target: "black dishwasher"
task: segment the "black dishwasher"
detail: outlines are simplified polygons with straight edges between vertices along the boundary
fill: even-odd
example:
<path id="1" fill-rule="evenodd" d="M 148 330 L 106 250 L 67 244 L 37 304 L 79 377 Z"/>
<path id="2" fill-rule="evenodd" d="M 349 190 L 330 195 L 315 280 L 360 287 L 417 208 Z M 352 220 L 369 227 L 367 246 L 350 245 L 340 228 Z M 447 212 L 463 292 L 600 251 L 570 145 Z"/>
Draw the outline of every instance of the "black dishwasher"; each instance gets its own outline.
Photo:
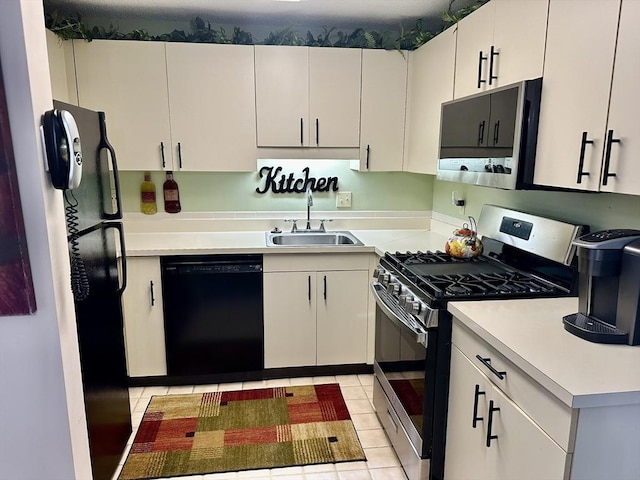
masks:
<path id="1" fill-rule="evenodd" d="M 161 258 L 167 366 L 167 375 L 172 376 L 186 376 L 258 371 L 263 369 L 263 284 L 261 255 L 209 255 L 205 256 L 170 256 Z"/>

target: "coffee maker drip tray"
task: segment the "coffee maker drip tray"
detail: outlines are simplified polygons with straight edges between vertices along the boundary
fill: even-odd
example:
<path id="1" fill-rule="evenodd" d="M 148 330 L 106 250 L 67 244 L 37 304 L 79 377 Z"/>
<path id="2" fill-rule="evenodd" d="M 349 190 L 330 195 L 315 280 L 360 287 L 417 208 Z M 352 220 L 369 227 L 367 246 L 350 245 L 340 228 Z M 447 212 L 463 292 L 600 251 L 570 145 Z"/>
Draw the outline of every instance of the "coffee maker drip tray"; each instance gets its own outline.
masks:
<path id="1" fill-rule="evenodd" d="M 571 333 L 586 340 L 597 343 L 616 344 L 627 344 L 628 340 L 628 333 L 619 329 L 612 325 L 592 317 L 587 316 L 581 313 L 576 313 L 563 317 L 564 328 Z"/>

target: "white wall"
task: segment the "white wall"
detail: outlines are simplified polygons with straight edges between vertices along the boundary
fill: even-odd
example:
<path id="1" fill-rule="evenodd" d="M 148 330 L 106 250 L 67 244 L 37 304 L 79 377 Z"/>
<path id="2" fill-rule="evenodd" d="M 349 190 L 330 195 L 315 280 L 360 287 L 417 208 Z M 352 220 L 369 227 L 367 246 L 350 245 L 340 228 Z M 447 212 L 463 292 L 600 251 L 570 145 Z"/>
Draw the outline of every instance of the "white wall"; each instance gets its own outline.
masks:
<path id="1" fill-rule="evenodd" d="M 51 188 L 44 170 L 38 130 L 41 114 L 52 107 L 52 102 L 41 0 L 0 0 L 0 51 L 20 193 L 37 305 L 36 313 L 30 316 L 0 317 L 0 480 L 55 480 L 90 479 L 91 475 L 73 302 L 69 286 L 69 264 L 61 192 Z"/>

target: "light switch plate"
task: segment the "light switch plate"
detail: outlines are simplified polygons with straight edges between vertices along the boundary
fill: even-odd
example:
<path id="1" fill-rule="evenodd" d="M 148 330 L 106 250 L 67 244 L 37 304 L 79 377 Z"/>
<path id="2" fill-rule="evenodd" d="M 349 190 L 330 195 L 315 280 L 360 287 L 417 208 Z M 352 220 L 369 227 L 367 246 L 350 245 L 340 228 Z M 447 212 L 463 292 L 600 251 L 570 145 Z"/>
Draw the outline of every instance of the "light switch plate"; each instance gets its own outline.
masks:
<path id="1" fill-rule="evenodd" d="M 351 207 L 352 203 L 352 193 L 350 192 L 338 192 L 336 198 L 336 207 L 339 208 L 347 208 Z"/>

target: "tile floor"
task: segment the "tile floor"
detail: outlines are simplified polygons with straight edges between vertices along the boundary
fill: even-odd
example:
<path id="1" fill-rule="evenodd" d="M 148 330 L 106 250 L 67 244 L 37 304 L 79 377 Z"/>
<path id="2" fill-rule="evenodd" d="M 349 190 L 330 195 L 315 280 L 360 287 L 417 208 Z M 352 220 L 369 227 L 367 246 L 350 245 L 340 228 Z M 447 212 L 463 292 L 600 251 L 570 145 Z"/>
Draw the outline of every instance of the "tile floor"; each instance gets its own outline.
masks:
<path id="1" fill-rule="evenodd" d="M 394 452 L 390 445 L 374 412 L 372 404 L 373 386 L 373 375 L 344 375 L 337 376 L 309 377 L 248 382 L 190 386 L 164 387 L 142 387 L 130 389 L 133 428 L 134 430 L 115 476 L 116 480 L 151 396 L 155 395 L 197 393 L 208 391 L 217 391 L 250 389 L 281 386 L 332 383 L 339 383 L 359 438 L 367 458 L 367 462 L 350 462 L 258 470 L 178 477 L 171 477 L 171 480 L 399 480 L 407 479 Z"/>

